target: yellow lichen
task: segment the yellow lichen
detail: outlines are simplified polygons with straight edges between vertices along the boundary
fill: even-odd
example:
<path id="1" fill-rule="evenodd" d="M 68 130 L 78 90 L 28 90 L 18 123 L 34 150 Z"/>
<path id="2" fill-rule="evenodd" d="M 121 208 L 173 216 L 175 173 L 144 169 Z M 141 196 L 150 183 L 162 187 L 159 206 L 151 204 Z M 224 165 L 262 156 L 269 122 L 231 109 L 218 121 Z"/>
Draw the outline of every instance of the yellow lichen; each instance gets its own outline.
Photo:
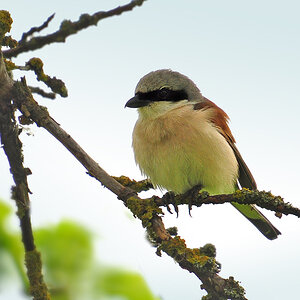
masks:
<path id="1" fill-rule="evenodd" d="M 17 67 L 16 66 L 12 61 L 5 59 L 4 60 L 4 61 L 6 68 L 8 72 L 13 70 Z"/>
<path id="2" fill-rule="evenodd" d="M 38 58 L 31 58 L 26 64 L 26 66 L 30 68 L 29 69 L 34 71 L 37 77 L 37 80 L 40 81 L 44 82 L 48 87 L 50 87 L 53 92 L 59 94 L 63 97 L 67 97 L 68 93 L 66 88 L 64 82 L 59 79 L 55 77 L 51 78 L 51 77 L 44 73 L 42 60 Z"/>
<path id="3" fill-rule="evenodd" d="M 168 240 L 162 242 L 158 249 L 158 255 L 162 250 L 173 258 L 173 259 L 179 263 L 185 261 L 184 264 L 188 264 L 193 265 L 193 267 L 204 273 L 217 273 L 219 270 L 219 266 L 215 259 L 206 255 L 201 254 L 199 249 L 195 248 L 191 249 L 186 247 L 185 240 L 180 238 L 181 237 L 177 236 L 172 239 Z"/>
<path id="4" fill-rule="evenodd" d="M 9 12 L 5 10 L 0 10 L 0 36 L 1 40 L 2 40 L 5 34 L 11 30 L 11 25 L 13 22 L 12 18 L 11 17 Z"/>
<path id="5" fill-rule="evenodd" d="M 130 197 L 126 202 L 127 206 L 135 216 L 137 216 L 142 222 L 143 227 L 150 227 L 152 218 L 156 215 L 162 215 L 163 213 L 161 209 L 157 206 L 153 200 L 154 199 L 139 199 L 134 197 Z"/>
<path id="6" fill-rule="evenodd" d="M 181 237 L 177 236 L 167 241 L 163 241 L 161 245 L 161 249 L 172 257 L 175 258 L 179 255 L 183 255 L 185 253 L 186 247 L 185 240 L 180 238 Z"/>
<path id="7" fill-rule="evenodd" d="M 4 46 L 8 46 L 10 48 L 14 48 L 18 46 L 18 42 L 10 36 L 4 36 L 4 37 L 2 41 L 2 45 Z"/>
<path id="8" fill-rule="evenodd" d="M 47 81 L 49 77 L 44 73 L 43 69 L 43 65 L 44 65 L 41 59 L 37 58 L 31 58 L 26 64 L 30 69 L 34 71 L 37 76 L 37 79 L 41 81 Z"/>
<path id="9" fill-rule="evenodd" d="M 115 177 L 113 176 L 114 179 L 124 186 L 128 187 L 139 193 L 139 192 L 144 191 L 146 191 L 153 187 L 151 183 L 147 180 L 145 180 L 137 181 L 129 178 L 129 177 L 122 175 L 123 176 Z"/>

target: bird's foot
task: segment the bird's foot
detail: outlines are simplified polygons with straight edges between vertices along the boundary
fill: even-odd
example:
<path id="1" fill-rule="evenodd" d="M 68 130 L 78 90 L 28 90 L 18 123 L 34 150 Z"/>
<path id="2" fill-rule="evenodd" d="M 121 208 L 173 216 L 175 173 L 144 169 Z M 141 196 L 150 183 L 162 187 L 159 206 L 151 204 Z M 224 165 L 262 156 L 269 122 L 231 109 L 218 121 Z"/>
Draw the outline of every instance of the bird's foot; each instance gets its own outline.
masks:
<path id="1" fill-rule="evenodd" d="M 195 186 L 183 194 L 183 197 L 187 199 L 188 204 L 189 214 L 191 217 L 191 213 L 193 202 L 193 200 L 197 198 L 202 187 L 200 184 Z"/>
<path id="2" fill-rule="evenodd" d="M 178 218 L 178 207 L 175 201 L 175 196 L 174 192 L 170 191 L 166 193 L 163 198 L 165 205 L 168 211 L 168 212 L 172 214 L 172 212 L 169 206 L 169 204 L 172 204 L 177 215 Z"/>

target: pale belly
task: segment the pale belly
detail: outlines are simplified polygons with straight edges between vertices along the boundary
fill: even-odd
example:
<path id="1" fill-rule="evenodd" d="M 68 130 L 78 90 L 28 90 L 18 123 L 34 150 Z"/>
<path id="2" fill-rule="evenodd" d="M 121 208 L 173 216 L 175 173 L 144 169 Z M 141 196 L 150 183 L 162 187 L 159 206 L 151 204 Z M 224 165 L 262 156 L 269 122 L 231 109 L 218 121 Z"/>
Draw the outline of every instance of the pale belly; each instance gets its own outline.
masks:
<path id="1" fill-rule="evenodd" d="M 136 161 L 140 168 L 143 174 L 147 176 L 155 186 L 177 193 L 183 193 L 196 185 L 202 185 L 203 189 L 212 194 L 232 193 L 236 189 L 236 185 L 238 174 L 238 164 L 232 149 L 223 136 L 212 126 L 206 122 L 195 128 L 189 124 L 182 124 L 180 132 L 174 130 L 170 130 L 166 133 L 161 131 L 161 126 L 156 122 L 147 126 L 137 123 L 134 131 L 133 140 L 133 145 Z"/>

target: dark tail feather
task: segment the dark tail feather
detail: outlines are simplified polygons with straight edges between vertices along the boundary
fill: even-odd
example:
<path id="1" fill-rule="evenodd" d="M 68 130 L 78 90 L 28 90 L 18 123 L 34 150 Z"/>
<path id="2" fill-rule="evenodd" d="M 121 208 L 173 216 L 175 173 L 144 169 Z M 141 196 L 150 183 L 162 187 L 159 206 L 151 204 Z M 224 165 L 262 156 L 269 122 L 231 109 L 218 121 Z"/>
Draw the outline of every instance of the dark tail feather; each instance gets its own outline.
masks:
<path id="1" fill-rule="evenodd" d="M 264 236 L 271 240 L 276 239 L 279 234 L 280 236 L 281 232 L 277 229 L 276 229 L 266 217 L 253 205 L 245 205 L 237 203 L 231 203 L 234 207 L 250 221 Z"/>

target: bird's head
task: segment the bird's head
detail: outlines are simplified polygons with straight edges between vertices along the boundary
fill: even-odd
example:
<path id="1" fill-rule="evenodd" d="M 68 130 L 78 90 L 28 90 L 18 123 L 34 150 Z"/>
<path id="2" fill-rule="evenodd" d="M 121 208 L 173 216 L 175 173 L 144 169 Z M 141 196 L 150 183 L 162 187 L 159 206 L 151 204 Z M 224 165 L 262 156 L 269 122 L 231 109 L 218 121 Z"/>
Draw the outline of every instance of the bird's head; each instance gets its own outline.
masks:
<path id="1" fill-rule="evenodd" d="M 189 102 L 198 102 L 202 100 L 202 95 L 196 85 L 187 77 L 177 72 L 167 69 L 154 71 L 146 75 L 138 82 L 135 92 L 135 96 L 126 103 L 125 107 L 138 108 L 140 116 L 154 118 L 183 105 Z"/>

